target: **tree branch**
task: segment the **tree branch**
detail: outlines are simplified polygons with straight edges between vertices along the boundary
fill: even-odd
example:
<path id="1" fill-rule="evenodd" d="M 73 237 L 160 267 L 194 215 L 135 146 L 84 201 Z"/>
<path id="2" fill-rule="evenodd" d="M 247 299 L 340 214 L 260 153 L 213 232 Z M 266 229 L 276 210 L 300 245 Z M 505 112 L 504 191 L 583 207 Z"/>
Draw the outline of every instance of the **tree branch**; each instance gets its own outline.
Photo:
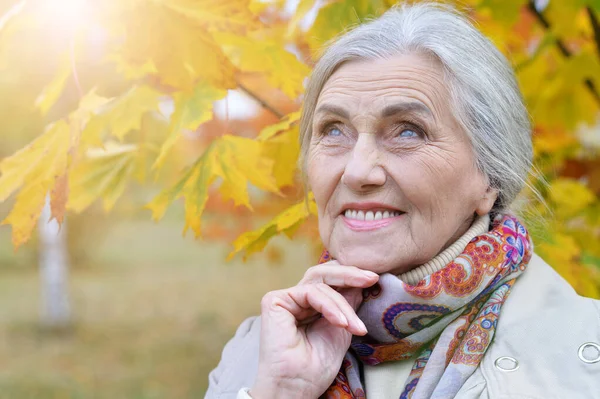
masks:
<path id="1" fill-rule="evenodd" d="M 248 95 L 258 102 L 261 106 L 269 111 L 280 119 L 286 114 L 281 112 L 272 106 L 251 90 L 246 86 L 241 83 L 242 82 L 237 81 L 238 87 Z"/>
<path id="2" fill-rule="evenodd" d="M 538 11 L 533 0 L 528 3 L 528 8 L 534 15 L 537 19 L 540 24 L 546 29 L 551 29 L 551 25 L 544 15 Z M 599 105 L 600 105 L 600 95 L 598 91 L 595 86 L 594 82 L 589 78 L 584 81 L 585 85 L 588 89 Z M 560 38 L 556 38 L 556 44 L 560 51 L 566 58 L 570 58 L 572 54 Z M 599 36 L 598 38 L 599 33 L 594 27 L 594 31 L 596 35 L 596 42 L 600 47 Z M 595 16 L 588 7 L 588 13 L 590 14 L 590 18 L 592 18 L 598 23 L 597 19 L 595 19 Z"/>
<path id="3" fill-rule="evenodd" d="M 594 12 L 590 5 L 585 8 L 587 12 L 593 29 L 595 42 L 599 58 L 600 56 L 600 24 L 597 17 Z"/>

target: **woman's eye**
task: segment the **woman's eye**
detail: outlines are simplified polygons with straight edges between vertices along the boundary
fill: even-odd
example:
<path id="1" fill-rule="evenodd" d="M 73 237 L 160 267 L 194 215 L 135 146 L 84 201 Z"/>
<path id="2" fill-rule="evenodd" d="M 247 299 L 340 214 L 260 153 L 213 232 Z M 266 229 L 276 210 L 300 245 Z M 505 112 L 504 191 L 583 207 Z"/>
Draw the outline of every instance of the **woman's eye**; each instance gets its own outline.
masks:
<path id="1" fill-rule="evenodd" d="M 411 129 L 404 129 L 399 133 L 398 137 L 404 137 L 409 138 L 414 137 L 418 137 L 418 133 Z"/>
<path id="2" fill-rule="evenodd" d="M 327 130 L 326 132 L 328 136 L 332 136 L 334 137 L 339 136 L 343 135 L 342 134 L 341 130 L 336 127 L 332 127 L 328 129 Z"/>

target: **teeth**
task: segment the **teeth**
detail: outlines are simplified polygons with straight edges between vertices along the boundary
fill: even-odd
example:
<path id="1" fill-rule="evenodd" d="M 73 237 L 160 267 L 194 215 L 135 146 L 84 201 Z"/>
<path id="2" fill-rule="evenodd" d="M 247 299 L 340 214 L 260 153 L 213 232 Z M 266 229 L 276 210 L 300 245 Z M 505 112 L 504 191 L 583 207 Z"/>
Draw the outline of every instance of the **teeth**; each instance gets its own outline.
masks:
<path id="1" fill-rule="evenodd" d="M 370 211 L 365 212 L 361 210 L 358 211 L 348 209 L 343 213 L 346 218 L 364 221 L 370 221 L 396 217 L 400 215 L 402 212 L 394 211 L 383 211 L 385 212 L 377 211 L 376 212 Z"/>

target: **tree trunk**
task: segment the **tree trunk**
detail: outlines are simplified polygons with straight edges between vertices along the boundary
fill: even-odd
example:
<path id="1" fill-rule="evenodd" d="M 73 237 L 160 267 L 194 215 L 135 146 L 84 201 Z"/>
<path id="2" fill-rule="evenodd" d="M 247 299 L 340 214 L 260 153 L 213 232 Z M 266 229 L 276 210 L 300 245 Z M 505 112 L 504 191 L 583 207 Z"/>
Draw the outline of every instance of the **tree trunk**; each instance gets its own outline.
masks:
<path id="1" fill-rule="evenodd" d="M 51 214 L 49 197 L 47 197 L 45 205 L 41 214 L 38 227 L 40 240 L 40 260 L 39 258 L 41 285 L 41 323 L 43 327 L 53 329 L 61 329 L 69 327 L 71 320 L 71 311 L 68 288 L 68 257 L 66 239 L 66 222 L 60 227 L 56 220 L 49 221 Z"/>

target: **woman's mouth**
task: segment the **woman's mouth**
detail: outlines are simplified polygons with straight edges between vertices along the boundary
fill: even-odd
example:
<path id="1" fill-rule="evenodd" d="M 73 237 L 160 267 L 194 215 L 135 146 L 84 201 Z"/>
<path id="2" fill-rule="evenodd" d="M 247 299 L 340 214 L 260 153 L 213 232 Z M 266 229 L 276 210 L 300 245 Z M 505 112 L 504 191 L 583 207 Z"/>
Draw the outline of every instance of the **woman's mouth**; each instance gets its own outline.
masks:
<path id="1" fill-rule="evenodd" d="M 386 226 L 393 222 L 397 218 L 401 217 L 404 213 L 399 211 L 389 210 L 367 210 L 369 211 L 354 209 L 347 209 L 341 215 L 344 222 L 351 230 L 358 231 L 365 231 L 378 229 Z"/>

